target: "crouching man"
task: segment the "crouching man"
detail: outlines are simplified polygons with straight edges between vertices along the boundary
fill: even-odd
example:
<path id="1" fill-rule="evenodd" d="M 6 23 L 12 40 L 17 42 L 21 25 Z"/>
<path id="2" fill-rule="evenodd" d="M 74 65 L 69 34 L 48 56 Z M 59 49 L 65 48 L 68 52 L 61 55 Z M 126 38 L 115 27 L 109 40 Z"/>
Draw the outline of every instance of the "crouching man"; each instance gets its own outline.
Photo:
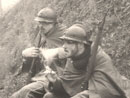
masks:
<path id="1" fill-rule="evenodd" d="M 44 97 L 45 98 L 71 98 L 69 97 L 76 98 L 129 98 L 130 96 L 130 81 L 127 79 L 122 77 L 115 68 L 112 63 L 111 58 L 100 48 L 102 47 L 98 47 L 96 58 L 96 62 L 94 68 L 93 73 L 90 78 L 90 79 L 85 82 L 82 82 L 85 80 L 88 70 L 87 72 L 87 68 L 90 66 L 89 64 L 91 60 L 91 51 L 93 47 L 93 43 L 92 45 L 88 38 L 87 40 L 88 32 L 90 31 L 85 30 L 82 26 L 76 25 L 72 25 L 71 27 L 67 29 L 65 33 L 60 39 L 62 39 L 64 43 L 63 46 L 64 51 L 67 58 L 67 61 L 62 75 L 60 76 L 51 77 L 51 75 L 48 75 L 48 79 L 50 79 L 50 87 L 49 85 L 50 92 L 46 93 Z M 61 91 L 62 89 L 62 93 Z"/>

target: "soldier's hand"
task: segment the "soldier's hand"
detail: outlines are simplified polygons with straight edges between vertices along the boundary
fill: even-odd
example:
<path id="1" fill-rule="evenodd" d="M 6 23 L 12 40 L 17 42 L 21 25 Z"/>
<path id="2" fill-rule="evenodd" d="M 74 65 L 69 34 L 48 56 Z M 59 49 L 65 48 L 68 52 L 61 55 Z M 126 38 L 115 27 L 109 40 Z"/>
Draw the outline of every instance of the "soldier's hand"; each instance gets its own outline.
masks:
<path id="1" fill-rule="evenodd" d="M 40 52 L 39 48 L 33 47 L 29 48 L 28 48 L 22 51 L 22 56 L 25 57 L 38 57 L 40 54 Z"/>
<path id="2" fill-rule="evenodd" d="M 46 70 L 43 72 L 47 75 L 48 74 L 57 74 L 48 66 L 45 67 Z"/>

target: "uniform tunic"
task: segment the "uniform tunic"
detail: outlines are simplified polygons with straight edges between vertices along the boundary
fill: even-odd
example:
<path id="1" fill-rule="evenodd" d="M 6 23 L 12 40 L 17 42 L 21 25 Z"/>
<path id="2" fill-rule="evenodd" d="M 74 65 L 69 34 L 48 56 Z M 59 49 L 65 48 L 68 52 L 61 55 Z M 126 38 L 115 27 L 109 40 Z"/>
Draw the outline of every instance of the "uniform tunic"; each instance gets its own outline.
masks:
<path id="1" fill-rule="evenodd" d="M 75 65 L 75 61 L 71 59 L 68 59 L 66 65 L 65 69 L 63 73 L 63 76 L 61 77 L 61 81 L 64 88 L 69 95 L 74 98 L 88 98 L 88 94 L 89 96 L 89 98 L 129 98 L 130 96 L 130 80 L 126 79 L 127 78 L 122 78 L 122 77 L 117 70 L 113 65 L 111 60 L 109 56 L 99 47 L 96 57 L 96 65 L 95 63 L 94 71 L 91 77 L 87 82 L 88 82 L 88 90 L 83 90 L 84 87 L 82 86 L 83 81 L 85 78 L 86 73 L 85 70 L 85 66 L 82 70 L 78 68 L 75 67 L 78 66 L 84 66 L 82 65 L 90 66 L 89 64 L 85 63 L 85 59 L 81 58 L 79 61 L 78 59 L 76 64 Z M 91 60 L 91 57 L 90 58 Z M 81 63 L 78 63 L 79 62 Z"/>
<path id="2" fill-rule="evenodd" d="M 10 98 L 43 98 L 43 97 L 45 93 L 45 91 L 48 86 L 49 81 L 48 80 L 45 76 L 44 71 L 41 71 L 42 70 L 42 65 L 43 67 L 42 61 L 41 63 L 40 58 L 37 58 L 32 71 L 33 72 L 33 76 L 36 76 L 32 78 L 36 81 L 34 82 L 33 82 L 25 86 L 13 94 Z M 48 49 L 51 48 L 58 47 L 62 45 L 62 41 L 58 38 L 61 36 L 62 36 L 64 31 L 66 27 L 64 26 L 57 26 L 55 29 L 55 30 L 49 32 L 45 39 L 43 37 L 41 40 L 41 46 L 43 49 L 43 46 Z M 23 71 L 28 71 L 30 68 L 32 58 L 24 58 L 26 59 L 23 63 Z M 58 68 L 58 72 L 62 70 L 59 69 L 62 69 L 62 66 L 54 66 L 53 68 L 57 71 Z M 36 41 L 37 43 L 37 39 L 36 37 Z M 45 41 L 45 45 L 43 45 L 44 43 Z M 39 71 L 41 72 L 39 73 L 38 73 Z M 38 75 L 35 75 L 36 74 Z"/>
<path id="3" fill-rule="evenodd" d="M 68 94 L 71 96 L 73 96 L 78 93 L 82 91 L 83 91 L 84 88 L 88 88 L 86 87 L 81 86 L 83 85 L 82 82 L 84 81 L 86 73 L 86 69 L 88 62 L 88 54 L 86 50 L 84 53 L 77 58 L 73 59 L 69 58 L 68 60 L 67 58 L 67 62 L 63 73 L 63 76 L 61 76 L 61 79 L 63 86 Z"/>
<path id="4" fill-rule="evenodd" d="M 55 27 L 52 31 L 48 32 L 48 34 L 43 38 L 41 38 L 41 42 L 40 47 L 43 48 L 49 49 L 54 48 L 61 46 L 62 46 L 63 43 L 62 42 L 59 38 L 61 36 L 62 36 L 66 28 L 67 27 L 63 25 L 59 26 L 61 25 L 57 25 L 56 28 Z M 39 72 L 44 68 L 43 64 L 40 58 L 36 58 L 32 72 L 33 72 L 33 75 L 31 76 L 33 76 Z M 25 58 L 24 62 L 23 63 L 22 70 L 26 72 L 28 72 L 30 68 L 32 60 L 32 58 Z M 38 41 L 39 40 L 39 36 L 41 36 L 39 33 L 35 40 L 34 45 L 31 46 L 35 46 L 35 45 Z M 56 66 L 52 68 L 55 70 L 57 70 L 58 67 Z"/>

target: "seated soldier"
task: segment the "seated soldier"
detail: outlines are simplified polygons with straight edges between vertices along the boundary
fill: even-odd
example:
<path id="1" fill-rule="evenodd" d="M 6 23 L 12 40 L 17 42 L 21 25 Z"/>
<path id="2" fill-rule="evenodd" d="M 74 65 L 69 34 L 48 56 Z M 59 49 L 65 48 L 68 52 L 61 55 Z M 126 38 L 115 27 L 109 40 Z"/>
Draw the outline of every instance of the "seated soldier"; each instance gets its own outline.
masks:
<path id="1" fill-rule="evenodd" d="M 41 71 L 42 69 L 44 70 L 44 66 L 40 57 L 41 51 L 43 52 L 41 53 L 45 53 L 44 49 L 49 49 L 58 47 L 62 45 L 62 41 L 58 38 L 63 35 L 63 33 L 66 28 L 65 26 L 61 25 L 59 25 L 57 21 L 57 17 L 56 12 L 52 9 L 48 7 L 45 8 L 41 9 L 38 13 L 37 17 L 35 19 L 38 23 L 39 29 L 40 27 L 40 31 L 38 35 L 38 36 L 35 41 L 37 42 L 37 38 L 41 38 L 40 42 L 40 48 L 36 47 L 32 45 L 31 46 L 31 47 L 24 50 L 23 50 L 22 54 L 23 58 L 23 65 L 22 70 L 24 71 L 28 71 L 30 69 L 31 65 L 32 59 L 35 58 L 35 62 L 31 71 L 32 71 L 32 76 L 34 76 L 39 72 L 40 75 L 43 71 Z M 13 94 L 11 97 L 12 98 L 42 98 L 45 92 L 46 85 L 48 84 L 48 81 L 44 75 L 43 74 L 41 78 L 37 77 L 34 77 L 33 80 L 34 82 L 29 84 L 25 86 L 21 89 Z M 61 72 L 62 68 L 62 66 L 53 66 L 53 70 L 57 71 L 58 75 Z"/>
<path id="2" fill-rule="evenodd" d="M 101 47 L 98 47 L 94 69 L 89 80 L 86 80 L 87 74 L 88 75 L 89 75 L 88 71 L 91 65 L 89 65 L 89 64 L 91 60 L 91 56 L 92 52 L 91 51 L 93 48 L 93 43 L 92 45 L 88 38 L 87 40 L 88 32 L 90 32 L 86 30 L 86 33 L 83 26 L 76 25 L 72 25 L 71 27 L 67 29 L 65 33 L 60 39 L 62 39 L 64 43 L 63 46 L 64 51 L 67 58 L 67 61 L 62 75 L 60 76 L 55 75 L 55 77 L 48 74 L 48 76 L 47 76 L 50 81 L 49 86 L 49 92 L 45 94 L 44 98 L 70 98 L 68 97 L 77 98 L 129 98 L 130 96 L 130 81 L 127 79 L 122 77 L 119 73 L 115 68 L 112 63 L 112 61 L 109 56 L 105 53 Z M 86 81 L 84 82 L 85 79 Z"/>

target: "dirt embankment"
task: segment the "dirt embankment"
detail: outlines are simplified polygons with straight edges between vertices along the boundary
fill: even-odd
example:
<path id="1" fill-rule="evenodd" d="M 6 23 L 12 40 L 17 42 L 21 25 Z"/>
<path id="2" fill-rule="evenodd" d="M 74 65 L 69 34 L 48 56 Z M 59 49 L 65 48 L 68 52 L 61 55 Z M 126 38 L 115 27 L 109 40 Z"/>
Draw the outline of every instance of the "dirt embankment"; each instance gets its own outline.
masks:
<path id="1" fill-rule="evenodd" d="M 21 52 L 27 45 L 32 40 L 36 25 L 35 21 L 34 23 L 34 18 L 39 10 L 44 7 L 49 6 L 50 6 L 56 10 L 58 14 L 58 18 L 59 20 L 62 18 L 64 24 L 68 26 L 72 25 L 75 21 L 82 21 L 86 24 L 87 23 L 92 23 L 96 21 L 100 21 L 103 17 L 103 13 L 107 10 L 107 6 L 109 6 L 110 2 L 110 0 L 58 0 L 23 0 L 19 3 L 1 19 L 0 20 L 1 25 L 0 28 L 0 35 L 1 33 L 0 42 L 0 98 L 8 98 L 9 95 L 20 88 L 25 84 L 20 82 L 23 81 L 24 78 L 17 77 L 19 78 L 14 78 L 13 76 L 17 71 L 21 65 L 22 63 L 22 59 Z M 130 1 L 128 0 L 116 0 L 118 1 L 114 1 L 114 8 L 111 9 L 107 17 L 106 23 L 105 24 L 104 33 L 102 41 L 102 46 L 105 50 L 112 58 L 114 63 L 122 74 L 129 78 L 130 78 L 130 54 L 129 56 L 130 50 L 130 40 L 129 36 L 130 26 L 129 20 L 130 22 Z"/>

